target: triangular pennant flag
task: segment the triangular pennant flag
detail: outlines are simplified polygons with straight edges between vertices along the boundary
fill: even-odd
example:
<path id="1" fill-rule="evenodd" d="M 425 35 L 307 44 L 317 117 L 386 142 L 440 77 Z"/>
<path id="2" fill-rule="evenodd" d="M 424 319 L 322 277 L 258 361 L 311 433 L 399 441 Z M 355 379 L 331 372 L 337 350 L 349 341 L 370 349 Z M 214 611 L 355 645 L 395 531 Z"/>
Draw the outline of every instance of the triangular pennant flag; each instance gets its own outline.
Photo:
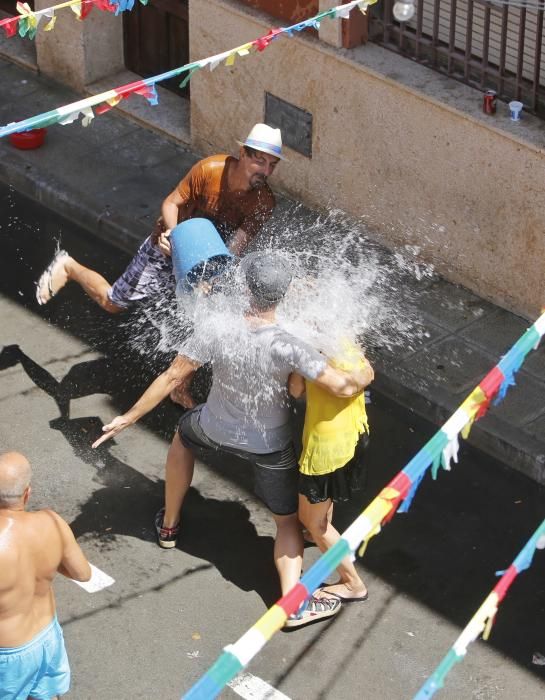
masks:
<path id="1" fill-rule="evenodd" d="M 81 5 L 81 7 L 79 19 L 83 20 L 84 19 L 88 16 L 91 11 L 93 7 L 93 3 L 92 0 L 82 0 Z"/>
<path id="2" fill-rule="evenodd" d="M 134 90 L 134 94 L 140 95 L 146 98 L 151 105 L 154 106 L 158 104 L 158 97 L 155 85 L 145 85 L 141 87 Z"/>
<path id="3" fill-rule="evenodd" d="M 89 126 L 91 122 L 94 118 L 94 113 L 92 108 L 90 107 L 82 109 L 82 116 L 83 114 L 82 122 L 82 126 L 85 127 Z"/>
<path id="4" fill-rule="evenodd" d="M 63 125 L 67 125 L 72 123 L 78 119 L 80 112 L 81 111 L 77 110 L 64 116 L 60 119 L 58 121 L 59 124 Z"/>
<path id="5" fill-rule="evenodd" d="M 9 38 L 15 35 L 17 32 L 19 17 L 9 17 L 0 21 L 0 26 L 2 26 L 7 37 Z"/>
<path id="6" fill-rule="evenodd" d="M 81 20 L 82 18 L 82 11 L 81 2 L 77 2 L 69 7 L 71 8 L 71 9 L 78 19 Z"/>
<path id="7" fill-rule="evenodd" d="M 53 8 L 50 8 L 43 13 L 45 17 L 49 20 L 45 26 L 44 27 L 44 31 L 50 31 L 54 28 L 56 21 L 56 16 Z"/>
<path id="8" fill-rule="evenodd" d="M 185 88 L 191 79 L 193 75 L 200 67 L 198 66 L 193 66 L 189 71 L 185 78 L 183 80 L 179 85 L 181 89 Z"/>

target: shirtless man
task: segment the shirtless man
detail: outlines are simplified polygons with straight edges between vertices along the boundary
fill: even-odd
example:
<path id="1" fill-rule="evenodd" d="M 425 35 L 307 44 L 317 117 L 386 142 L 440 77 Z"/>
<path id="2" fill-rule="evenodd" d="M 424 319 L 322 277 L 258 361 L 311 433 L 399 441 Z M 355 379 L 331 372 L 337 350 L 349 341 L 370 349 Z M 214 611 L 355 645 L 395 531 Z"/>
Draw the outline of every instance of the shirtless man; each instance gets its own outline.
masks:
<path id="1" fill-rule="evenodd" d="M 36 296 L 39 304 L 45 304 L 70 281 L 78 283 L 90 297 L 106 311 L 113 314 L 125 311 L 137 302 L 147 299 L 160 297 L 175 287 L 169 239 L 171 229 L 184 220 L 197 217 L 210 219 L 233 254 L 240 257 L 250 242 L 257 234 L 274 209 L 276 199 L 266 181 L 282 158 L 281 132 L 264 124 L 255 124 L 244 144 L 239 141 L 240 149 L 238 158 L 226 155 L 214 155 L 195 164 L 188 173 L 162 203 L 161 216 L 152 235 L 146 239 L 121 277 L 112 286 L 102 275 L 78 263 L 65 251 L 59 250 L 37 284 Z"/>
<path id="2" fill-rule="evenodd" d="M 70 683 L 70 670 L 64 644 L 62 631 L 57 620 L 55 601 L 51 584 L 57 572 L 79 581 L 88 581 L 91 576 L 91 568 L 66 522 L 52 510 L 25 512 L 30 495 L 31 467 L 26 458 L 18 452 L 8 452 L 0 455 L 0 697 L 4 700 L 53 700 L 68 691 Z"/>

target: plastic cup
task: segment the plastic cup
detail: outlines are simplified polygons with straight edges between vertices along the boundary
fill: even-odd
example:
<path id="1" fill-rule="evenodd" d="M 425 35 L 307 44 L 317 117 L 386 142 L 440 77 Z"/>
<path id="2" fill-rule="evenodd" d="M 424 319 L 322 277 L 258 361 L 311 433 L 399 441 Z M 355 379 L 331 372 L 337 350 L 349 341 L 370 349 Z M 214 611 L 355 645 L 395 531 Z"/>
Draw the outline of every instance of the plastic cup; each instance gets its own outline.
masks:
<path id="1" fill-rule="evenodd" d="M 523 107 L 523 103 L 516 101 L 512 101 L 509 103 L 510 117 L 511 121 L 519 121 L 521 118 L 521 114 Z"/>

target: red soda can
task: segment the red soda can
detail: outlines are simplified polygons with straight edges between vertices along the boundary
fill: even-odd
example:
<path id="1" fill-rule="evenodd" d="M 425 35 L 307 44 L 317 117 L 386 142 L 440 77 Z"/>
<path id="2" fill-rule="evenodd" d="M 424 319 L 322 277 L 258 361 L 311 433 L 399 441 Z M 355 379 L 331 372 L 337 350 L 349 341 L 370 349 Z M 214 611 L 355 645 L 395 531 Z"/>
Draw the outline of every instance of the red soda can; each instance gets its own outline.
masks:
<path id="1" fill-rule="evenodd" d="M 491 115 L 496 113 L 496 92 L 493 90 L 487 90 L 483 97 L 483 112 L 487 114 Z"/>

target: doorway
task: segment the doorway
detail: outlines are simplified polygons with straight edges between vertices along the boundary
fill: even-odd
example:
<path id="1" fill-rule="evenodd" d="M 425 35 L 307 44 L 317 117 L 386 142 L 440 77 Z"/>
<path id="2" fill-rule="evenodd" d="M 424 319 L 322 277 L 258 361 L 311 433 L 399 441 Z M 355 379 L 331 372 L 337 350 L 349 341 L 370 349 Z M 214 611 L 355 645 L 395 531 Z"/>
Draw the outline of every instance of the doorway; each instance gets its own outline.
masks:
<path id="1" fill-rule="evenodd" d="M 150 77 L 183 65 L 189 62 L 189 43 L 188 0 L 154 0 L 149 4 L 144 6 L 137 2 L 131 12 L 124 13 L 124 47 L 126 68 L 143 77 Z M 183 97 L 188 98 L 190 93 L 189 84 L 183 89 L 179 88 L 179 83 L 184 79 L 183 75 L 160 83 L 164 87 Z"/>

